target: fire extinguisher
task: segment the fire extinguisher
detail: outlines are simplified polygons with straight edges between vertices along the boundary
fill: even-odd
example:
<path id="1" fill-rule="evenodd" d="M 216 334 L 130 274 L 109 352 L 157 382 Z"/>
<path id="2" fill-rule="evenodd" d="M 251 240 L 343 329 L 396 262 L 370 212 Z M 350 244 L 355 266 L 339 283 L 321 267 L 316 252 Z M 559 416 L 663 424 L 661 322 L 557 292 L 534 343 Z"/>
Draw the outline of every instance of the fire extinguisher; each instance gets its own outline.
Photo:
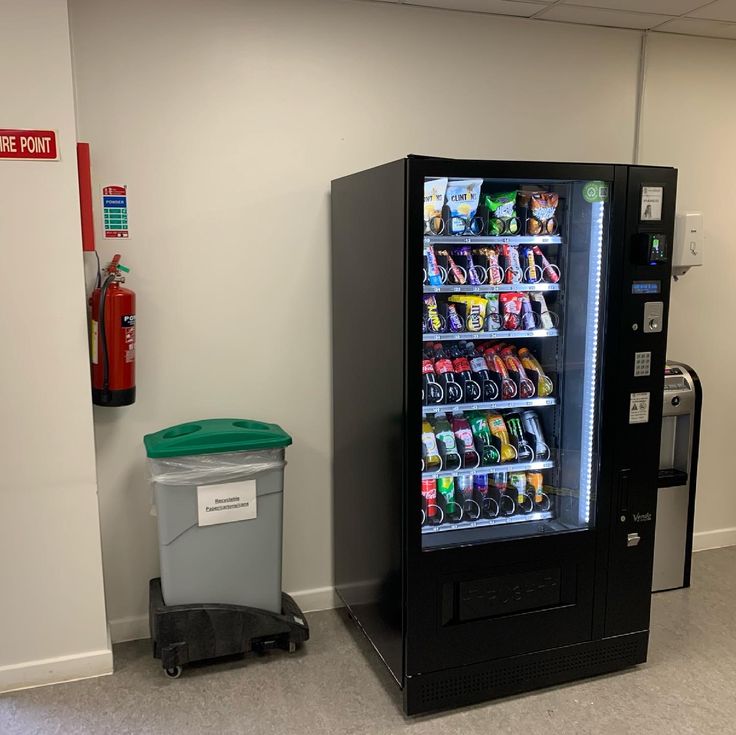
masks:
<path id="1" fill-rule="evenodd" d="M 116 254 L 104 272 L 104 278 L 98 273 L 98 281 L 90 299 L 91 311 L 91 363 L 93 404 L 103 406 L 125 406 L 135 402 L 135 292 L 121 286 L 129 269 L 119 263 L 121 255 Z"/>

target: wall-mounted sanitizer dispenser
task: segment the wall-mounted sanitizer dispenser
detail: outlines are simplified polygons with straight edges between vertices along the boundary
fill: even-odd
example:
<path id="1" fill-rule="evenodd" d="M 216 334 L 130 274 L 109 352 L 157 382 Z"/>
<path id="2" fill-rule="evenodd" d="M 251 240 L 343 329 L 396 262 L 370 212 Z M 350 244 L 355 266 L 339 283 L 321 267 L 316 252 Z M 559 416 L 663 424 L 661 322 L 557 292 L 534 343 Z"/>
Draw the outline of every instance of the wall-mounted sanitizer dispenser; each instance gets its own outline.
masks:
<path id="1" fill-rule="evenodd" d="M 685 212 L 676 214 L 674 233 L 674 243 L 672 256 L 672 275 L 676 278 L 685 274 L 690 268 L 703 265 L 703 246 L 704 242 L 703 225 L 703 214 L 698 212 Z"/>

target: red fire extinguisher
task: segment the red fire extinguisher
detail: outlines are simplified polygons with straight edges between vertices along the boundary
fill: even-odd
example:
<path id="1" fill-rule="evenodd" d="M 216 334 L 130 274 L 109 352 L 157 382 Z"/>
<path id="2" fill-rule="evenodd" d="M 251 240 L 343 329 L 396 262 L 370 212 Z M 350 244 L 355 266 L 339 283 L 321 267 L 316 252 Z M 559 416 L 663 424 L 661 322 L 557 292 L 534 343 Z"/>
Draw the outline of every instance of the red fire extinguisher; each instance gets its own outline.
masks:
<path id="1" fill-rule="evenodd" d="M 91 296 L 91 363 L 93 403 L 102 406 L 123 406 L 135 403 L 135 292 L 121 286 L 125 281 L 125 274 L 129 269 L 119 264 L 121 255 L 116 254 L 104 272 L 104 278 L 98 274 L 98 283 Z"/>

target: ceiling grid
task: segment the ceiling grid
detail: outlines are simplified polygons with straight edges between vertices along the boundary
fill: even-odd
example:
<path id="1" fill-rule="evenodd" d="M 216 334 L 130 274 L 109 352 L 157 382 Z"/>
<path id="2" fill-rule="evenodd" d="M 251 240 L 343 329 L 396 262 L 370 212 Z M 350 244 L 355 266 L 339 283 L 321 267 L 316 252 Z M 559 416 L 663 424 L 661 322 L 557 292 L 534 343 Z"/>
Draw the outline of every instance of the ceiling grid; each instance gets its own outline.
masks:
<path id="1" fill-rule="evenodd" d="M 411 6 L 420 6 L 459 11 L 518 17 L 539 21 L 558 22 L 698 36 L 736 40 L 736 0 L 367 0 Z"/>

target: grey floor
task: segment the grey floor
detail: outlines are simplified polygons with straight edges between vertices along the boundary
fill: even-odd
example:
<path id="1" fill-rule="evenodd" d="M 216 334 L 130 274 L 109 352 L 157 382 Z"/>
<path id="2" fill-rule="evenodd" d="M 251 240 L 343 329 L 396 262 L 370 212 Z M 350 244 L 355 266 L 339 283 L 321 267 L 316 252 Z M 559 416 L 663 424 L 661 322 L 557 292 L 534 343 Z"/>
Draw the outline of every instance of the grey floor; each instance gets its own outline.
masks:
<path id="1" fill-rule="evenodd" d="M 618 735 L 650 733 L 736 734 L 736 547 L 696 554 L 691 590 L 660 593 L 653 598 L 652 633 L 649 662 L 636 670 L 443 714 L 407 720 L 401 715 L 394 685 L 367 652 L 363 640 L 339 611 L 327 611 L 309 615 L 312 637 L 305 650 L 290 656 L 284 653 L 191 669 L 178 681 L 167 680 L 151 657 L 147 640 L 116 645 L 114 676 L 8 694 L 0 696 L 0 735 L 103 733 L 228 733 L 349 735 L 395 733 L 484 735 L 488 733 Z"/>

